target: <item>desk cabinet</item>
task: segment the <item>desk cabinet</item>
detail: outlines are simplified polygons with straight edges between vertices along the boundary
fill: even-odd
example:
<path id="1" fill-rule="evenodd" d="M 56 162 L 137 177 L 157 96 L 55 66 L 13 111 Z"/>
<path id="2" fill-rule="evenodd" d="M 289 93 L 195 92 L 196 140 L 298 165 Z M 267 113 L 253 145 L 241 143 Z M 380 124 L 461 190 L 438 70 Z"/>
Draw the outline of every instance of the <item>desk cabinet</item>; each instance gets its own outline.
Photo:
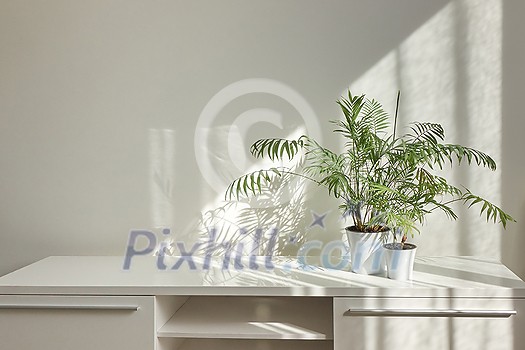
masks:
<path id="1" fill-rule="evenodd" d="M 191 268 L 169 271 L 158 271 L 154 258 L 135 262 L 134 269 L 123 271 L 121 257 L 51 257 L 0 278 L 0 349 L 33 350 L 202 350 L 233 350 L 237 349 L 268 350 L 519 350 L 525 349 L 525 283 L 498 262 L 469 258 L 435 258 L 419 259 L 412 282 L 392 281 L 383 277 L 358 275 L 345 271 L 328 270 L 313 266 L 291 265 L 289 259 L 282 268 L 276 260 L 274 270 L 254 270 L 226 271 L 220 261 L 217 268 L 207 270 Z"/>

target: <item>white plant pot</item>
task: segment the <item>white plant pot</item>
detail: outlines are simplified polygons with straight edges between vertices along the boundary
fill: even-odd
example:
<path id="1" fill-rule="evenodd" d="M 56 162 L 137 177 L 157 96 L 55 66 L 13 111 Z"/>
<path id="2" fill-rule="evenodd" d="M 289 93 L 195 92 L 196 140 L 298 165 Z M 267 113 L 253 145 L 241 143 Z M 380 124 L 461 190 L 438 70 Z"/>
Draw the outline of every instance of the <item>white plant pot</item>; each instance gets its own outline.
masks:
<path id="1" fill-rule="evenodd" d="M 391 236 L 390 231 L 375 233 L 369 233 L 354 231 L 349 228 L 345 229 L 350 249 L 351 263 L 351 271 L 360 274 L 378 274 L 385 273 L 386 269 L 384 257 L 384 249 L 381 249 L 383 245 L 388 242 Z"/>
<path id="2" fill-rule="evenodd" d="M 414 262 L 416 254 L 417 246 L 407 243 L 404 244 L 404 249 L 400 249 L 401 245 L 400 243 L 390 243 L 383 246 L 386 261 L 388 278 L 401 281 L 412 280 Z"/>

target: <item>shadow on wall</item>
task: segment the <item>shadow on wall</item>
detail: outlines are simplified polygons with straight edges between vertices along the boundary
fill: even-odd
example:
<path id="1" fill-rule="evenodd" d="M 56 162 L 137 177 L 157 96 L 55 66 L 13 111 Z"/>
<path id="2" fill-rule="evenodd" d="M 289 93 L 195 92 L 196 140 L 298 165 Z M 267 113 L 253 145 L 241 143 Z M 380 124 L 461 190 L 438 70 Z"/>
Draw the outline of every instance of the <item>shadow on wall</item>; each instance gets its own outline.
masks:
<path id="1" fill-rule="evenodd" d="M 200 155 L 209 159 L 206 168 L 217 193 L 215 200 L 209 203 L 206 209 L 201 212 L 199 217 L 184 228 L 177 228 L 176 238 L 165 238 L 169 241 L 167 255 L 175 255 L 179 253 L 177 243 L 197 242 L 198 248 L 194 253 L 198 255 L 210 254 L 216 256 L 265 255 L 296 256 L 299 249 L 307 240 L 311 225 L 306 214 L 307 185 L 300 179 L 289 176 L 277 177 L 271 185 L 262 184 L 261 193 L 245 198 L 226 198 L 226 188 L 229 181 L 242 174 L 242 170 L 250 163 L 249 170 L 272 164 L 267 161 L 250 162 L 246 159 L 244 142 L 241 136 L 246 136 L 248 126 L 242 127 L 240 132 L 235 124 L 227 127 L 216 127 L 210 134 L 210 143 L 215 146 Z M 175 155 L 172 149 L 175 138 L 175 130 L 150 130 L 151 164 L 150 180 L 152 219 L 156 228 L 165 227 L 175 227 L 176 221 L 173 213 L 178 204 L 173 189 L 173 184 L 176 180 L 175 167 Z M 290 133 L 286 137 L 295 137 L 305 132 L 290 125 L 283 129 L 279 115 L 271 123 Z M 244 117 L 252 116 L 259 123 L 262 116 L 251 110 L 249 114 L 245 113 Z M 227 158 L 233 151 L 237 151 L 237 156 Z M 301 166 L 292 161 L 289 166 Z M 254 123 L 253 119 L 244 124 Z M 266 110 L 263 116 L 270 115 Z"/>
<path id="2" fill-rule="evenodd" d="M 307 241 L 309 226 L 305 215 L 306 209 L 306 194 L 304 181 L 286 175 L 266 186 L 262 186 L 261 193 L 254 197 L 226 200 L 222 201 L 221 205 L 204 212 L 192 228 L 185 234 L 198 239 L 198 247 L 194 254 L 201 256 L 207 255 L 224 257 L 224 261 L 241 256 L 297 256 L 299 248 Z M 179 255 L 175 242 L 169 242 L 167 255 Z"/>
<path id="3" fill-rule="evenodd" d="M 308 236 L 306 219 L 305 186 L 304 181 L 293 178 L 287 175 L 266 186 L 262 185 L 261 193 L 254 197 L 228 200 L 221 206 L 203 213 L 201 220 L 199 224 L 201 241 L 203 241 L 201 254 L 211 254 L 222 256 L 234 254 L 238 256 L 244 255 L 267 256 L 278 255 L 283 256 L 297 256 L 298 250 L 306 241 Z"/>

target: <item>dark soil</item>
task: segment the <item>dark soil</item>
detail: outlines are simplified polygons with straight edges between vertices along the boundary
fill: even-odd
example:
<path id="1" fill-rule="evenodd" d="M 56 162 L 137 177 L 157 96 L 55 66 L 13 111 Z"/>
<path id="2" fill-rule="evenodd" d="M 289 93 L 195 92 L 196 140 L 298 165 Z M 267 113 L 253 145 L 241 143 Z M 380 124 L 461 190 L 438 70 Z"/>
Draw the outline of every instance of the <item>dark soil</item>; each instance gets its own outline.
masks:
<path id="1" fill-rule="evenodd" d="M 371 233 L 376 233 L 385 232 L 390 230 L 389 227 L 384 226 L 370 227 L 366 227 L 365 230 L 360 230 L 355 226 L 349 226 L 344 229 L 347 230 L 356 232 Z"/>
<path id="2" fill-rule="evenodd" d="M 417 246 L 413 244 L 409 243 L 404 243 L 403 245 L 400 243 L 389 243 L 384 245 L 384 246 L 386 249 L 395 250 L 411 250 L 416 248 Z"/>

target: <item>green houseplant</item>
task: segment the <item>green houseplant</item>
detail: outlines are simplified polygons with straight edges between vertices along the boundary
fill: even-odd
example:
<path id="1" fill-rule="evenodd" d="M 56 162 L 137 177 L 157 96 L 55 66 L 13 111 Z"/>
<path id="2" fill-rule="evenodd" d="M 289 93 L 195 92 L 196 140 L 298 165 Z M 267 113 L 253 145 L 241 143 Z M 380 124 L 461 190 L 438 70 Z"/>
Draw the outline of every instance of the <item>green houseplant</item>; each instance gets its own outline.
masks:
<path id="1" fill-rule="evenodd" d="M 298 159 L 298 167 L 277 166 L 252 172 L 234 180 L 225 192 L 228 198 L 255 195 L 261 191 L 262 186 L 286 175 L 297 176 L 326 188 L 328 194 L 339 199 L 341 212 L 352 219 L 353 225 L 346 230 L 385 238 L 384 232 L 394 232 L 394 242 L 389 248 L 407 251 L 416 247 L 405 242 L 408 236 L 420 231 L 416 225 L 423 223 L 425 216 L 435 211 L 442 211 L 453 220 L 458 218 L 450 204 L 460 202 L 470 207 L 480 205 L 480 214 L 485 215 L 487 220 L 501 223 L 504 227 L 513 218 L 497 206 L 473 193 L 468 188 L 455 186 L 437 173 L 445 164 L 456 165 L 463 162 L 496 170 L 496 162 L 486 153 L 461 145 L 444 143 L 445 135 L 441 124 L 423 122 L 411 123 L 409 132 L 400 135 L 396 134 L 399 100 L 398 94 L 393 127 L 388 116 L 378 101 L 368 99 L 365 95 L 355 96 L 349 91 L 347 97 L 343 97 L 337 102 L 343 114 L 341 119 L 330 121 L 335 127 L 333 131 L 343 137 L 345 142 L 343 152 L 337 153 L 319 144 L 316 140 L 304 135 L 295 140 L 272 138 L 258 140 L 249 149 L 256 158 L 267 157 L 273 161 L 278 161 Z"/>

